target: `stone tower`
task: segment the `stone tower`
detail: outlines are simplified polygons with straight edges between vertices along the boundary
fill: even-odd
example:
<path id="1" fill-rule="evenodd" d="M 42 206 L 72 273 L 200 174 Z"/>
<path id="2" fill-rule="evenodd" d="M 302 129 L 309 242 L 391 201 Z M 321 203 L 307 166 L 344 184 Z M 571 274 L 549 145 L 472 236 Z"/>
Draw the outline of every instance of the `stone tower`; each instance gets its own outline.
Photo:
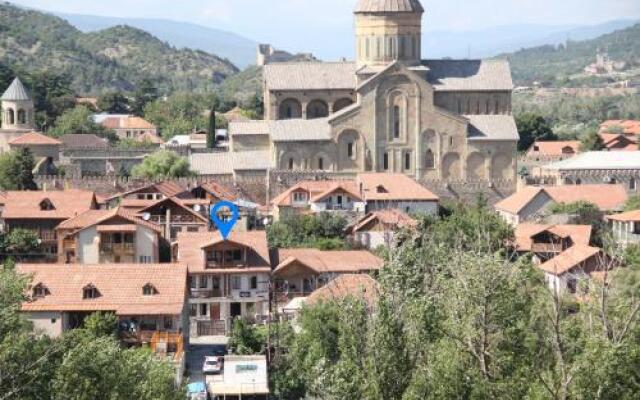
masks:
<path id="1" fill-rule="evenodd" d="M 2 110 L 2 127 L 0 130 L 0 151 L 7 151 L 9 148 L 8 143 L 12 140 L 22 135 L 34 131 L 35 122 L 34 124 L 35 117 L 34 104 L 28 92 L 18 77 L 13 82 L 0 98 Z"/>
<path id="2" fill-rule="evenodd" d="M 421 59 L 421 35 L 422 17 L 424 10 L 419 0 L 359 0 L 354 11 L 356 32 L 356 57 L 358 66 L 378 66 L 387 65 L 391 62 L 397 60 L 401 61 L 408 65 L 418 65 Z"/>

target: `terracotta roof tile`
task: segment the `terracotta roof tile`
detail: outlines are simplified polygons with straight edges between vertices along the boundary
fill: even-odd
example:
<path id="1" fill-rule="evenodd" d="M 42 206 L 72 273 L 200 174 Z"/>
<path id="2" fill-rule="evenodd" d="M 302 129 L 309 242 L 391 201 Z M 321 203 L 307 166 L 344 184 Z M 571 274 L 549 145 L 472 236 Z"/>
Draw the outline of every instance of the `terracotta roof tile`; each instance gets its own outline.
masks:
<path id="1" fill-rule="evenodd" d="M 61 223 L 56 229 L 64 229 L 83 230 L 89 227 L 102 224 L 116 217 L 119 217 L 129 221 L 133 224 L 143 226 L 157 232 L 162 232 L 162 228 L 158 225 L 144 220 L 140 218 L 134 213 L 122 207 L 118 207 L 110 210 L 90 210 L 75 217 Z"/>
<path id="2" fill-rule="evenodd" d="M 190 207 L 186 206 L 181 200 L 175 197 L 167 198 L 155 201 L 154 203 L 147 206 L 137 211 L 137 215 L 141 215 L 146 212 L 159 205 L 170 203 L 188 212 L 196 218 L 203 222 L 208 223 L 209 219 L 202 214 L 195 211 Z"/>
<path id="3" fill-rule="evenodd" d="M 271 203 L 277 206 L 287 206 L 291 205 L 291 195 L 295 192 L 304 192 L 308 194 L 309 198 L 313 198 L 333 188 L 337 185 L 340 185 L 349 189 L 349 191 L 355 191 L 357 194 L 357 187 L 354 181 L 342 181 L 329 180 L 325 181 L 303 181 L 296 184 L 273 199 Z"/>
<path id="4" fill-rule="evenodd" d="M 149 132 L 145 132 L 144 134 L 137 136 L 136 141 L 143 143 L 145 142 L 149 142 L 155 144 L 163 144 L 165 143 L 163 139 L 157 135 L 154 134 Z"/>
<path id="5" fill-rule="evenodd" d="M 438 201 L 438 197 L 430 191 L 409 177 L 402 174 L 380 173 L 363 173 L 357 175 L 357 183 L 362 184 L 362 188 L 364 195 L 365 201 L 402 201 L 406 200 L 421 201 Z"/>
<path id="6" fill-rule="evenodd" d="M 579 152 L 580 141 L 536 141 L 529 149 L 527 153 L 530 156 L 536 155 L 547 156 L 560 156 L 574 154 Z"/>
<path id="7" fill-rule="evenodd" d="M 173 246 L 177 246 L 177 260 L 188 267 L 190 273 L 199 272 L 214 272 L 217 270 L 205 269 L 205 263 L 204 248 L 220 243 L 225 242 L 218 231 L 214 232 L 198 232 L 194 233 L 184 232 L 179 233 Z M 264 272 L 269 273 L 271 269 L 270 256 L 267 241 L 266 233 L 261 231 L 251 231 L 249 232 L 232 232 L 228 238 L 227 242 L 237 243 L 241 246 L 250 248 L 252 251 L 249 255 L 248 269 L 243 268 L 235 270 L 224 269 L 224 271 L 229 273 L 236 272 Z"/>
<path id="8" fill-rule="evenodd" d="M 102 122 L 103 126 L 108 129 L 146 129 L 144 130 L 152 129 L 156 129 L 155 125 L 154 125 L 142 118 L 134 116 L 112 116 L 110 117 L 106 117 Z"/>
<path id="9" fill-rule="evenodd" d="M 640 135 L 640 121 L 634 120 L 608 120 L 603 123 L 600 128 L 601 132 L 605 132 L 611 127 L 616 126 L 621 126 L 626 134 Z"/>
<path id="10" fill-rule="evenodd" d="M 402 211 L 394 209 L 388 209 L 386 210 L 380 210 L 367 214 L 350 225 L 347 228 L 348 233 L 358 232 L 362 230 L 366 230 L 373 223 L 379 223 L 385 225 L 389 229 L 397 229 L 405 227 L 417 227 L 417 221 Z"/>
<path id="11" fill-rule="evenodd" d="M 214 182 L 207 182 L 200 185 L 201 188 L 218 199 L 230 201 L 234 201 L 238 199 L 238 196 L 234 192 L 234 191 L 218 183 Z"/>
<path id="12" fill-rule="evenodd" d="M 607 219 L 615 221 L 630 222 L 640 222 L 640 210 L 632 210 L 634 211 L 630 211 L 618 214 L 610 215 L 606 217 Z"/>
<path id="13" fill-rule="evenodd" d="M 185 266 L 173 264 L 155 265 L 151 264 L 83 265 L 76 264 L 54 265 L 41 264 L 35 265 L 22 264 L 16 267 L 19 274 L 33 275 L 32 285 L 43 284 L 51 294 L 23 304 L 22 311 L 112 311 L 119 315 L 178 315 L 182 313 L 185 300 L 187 271 Z M 95 299 L 83 299 L 83 289 L 89 285 L 95 286 L 101 296 Z M 143 296 L 143 287 L 147 284 L 152 284 L 158 293 L 151 296 Z"/>
<path id="14" fill-rule="evenodd" d="M 521 223 L 515 229 L 516 247 L 518 251 L 531 251 L 532 237 L 545 231 L 548 231 L 561 237 L 570 237 L 574 244 L 580 244 L 586 246 L 590 244 L 593 227 L 589 225 L 552 225 Z"/>
<path id="15" fill-rule="evenodd" d="M 275 275 L 297 262 L 302 264 L 318 273 L 348 273 L 367 272 L 380 269 L 383 264 L 383 260 L 371 253 L 363 250 L 349 251 L 324 251 L 316 249 L 301 249 L 278 249 L 279 264 L 274 271 Z"/>
<path id="16" fill-rule="evenodd" d="M 95 196 L 93 192 L 74 189 L 62 191 L 12 191 L 6 192 L 6 196 L 5 207 L 3 213 L 3 218 L 8 219 L 66 219 L 74 217 L 94 207 Z M 47 199 L 53 207 L 53 210 L 43 210 L 41 205 Z"/>
<path id="17" fill-rule="evenodd" d="M 576 267 L 580 267 L 585 262 L 601 253 L 601 249 L 594 247 L 579 244 L 571 247 L 553 258 L 538 266 L 541 270 L 558 276 L 567 272 Z"/>
<path id="18" fill-rule="evenodd" d="M 366 274 L 344 274 L 337 277 L 321 288 L 313 292 L 307 299 L 305 303 L 309 305 L 314 305 L 323 302 L 327 302 L 344 299 L 348 297 L 359 298 L 364 299 L 368 306 L 372 306 L 377 302 L 380 292 L 380 288 L 377 282 L 370 276 Z"/>
<path id="19" fill-rule="evenodd" d="M 60 145 L 63 143 L 53 138 L 37 132 L 31 132 L 20 136 L 14 139 L 9 142 L 10 145 Z"/>

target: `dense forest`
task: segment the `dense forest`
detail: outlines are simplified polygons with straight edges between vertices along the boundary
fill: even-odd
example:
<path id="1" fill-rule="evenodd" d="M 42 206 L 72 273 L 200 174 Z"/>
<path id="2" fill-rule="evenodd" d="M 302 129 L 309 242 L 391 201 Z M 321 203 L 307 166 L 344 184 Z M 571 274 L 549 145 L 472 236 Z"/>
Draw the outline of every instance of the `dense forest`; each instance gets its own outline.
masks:
<path id="1" fill-rule="evenodd" d="M 45 13 L 19 8 L 7 3 L 0 3 L 0 59 L 4 64 L 31 73 L 43 71 L 72 77 L 72 88 L 78 94 L 85 95 L 96 94 L 111 90 L 133 90 L 137 82 L 145 78 L 152 79 L 162 91 L 209 89 L 216 83 L 222 82 L 224 78 L 237 72 L 237 68 L 227 60 L 201 51 L 174 48 L 141 30 L 125 26 L 120 26 L 92 33 L 82 33 L 63 19 Z"/>

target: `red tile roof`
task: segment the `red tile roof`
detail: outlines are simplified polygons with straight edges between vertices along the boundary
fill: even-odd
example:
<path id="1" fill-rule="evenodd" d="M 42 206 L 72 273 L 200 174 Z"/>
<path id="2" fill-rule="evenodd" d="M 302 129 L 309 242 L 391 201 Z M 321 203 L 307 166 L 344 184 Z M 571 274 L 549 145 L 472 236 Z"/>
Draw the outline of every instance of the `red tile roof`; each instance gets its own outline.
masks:
<path id="1" fill-rule="evenodd" d="M 600 128 L 601 132 L 605 132 L 611 127 L 616 126 L 621 126 L 626 134 L 640 135 L 640 121 L 634 120 L 608 120 L 603 123 Z"/>
<path id="2" fill-rule="evenodd" d="M 529 148 L 528 153 L 530 155 L 557 156 L 561 156 L 570 154 L 574 154 L 579 153 L 580 141 L 537 141 Z"/>
<path id="3" fill-rule="evenodd" d="M 314 249 L 303 248 L 303 249 L 278 249 L 279 265 L 275 268 L 274 273 L 278 274 L 297 262 L 304 265 L 319 274 L 326 273 L 350 273 L 367 272 L 380 269 L 383 265 L 383 260 L 368 251 L 359 250 L 355 251 L 325 251 Z"/>
<path id="4" fill-rule="evenodd" d="M 206 269 L 204 251 L 205 248 L 225 242 L 219 232 L 193 232 L 195 233 L 183 232 L 179 233 L 174 244 L 177 248 L 177 261 L 187 266 L 190 273 L 199 272 L 225 272 L 229 273 L 238 272 L 262 272 L 269 273 L 271 270 L 271 265 L 266 233 L 262 231 L 251 231 L 247 232 L 232 232 L 226 242 L 235 243 L 243 247 L 253 250 L 248 259 L 248 268 L 241 268 L 236 271 L 225 269 L 216 270 Z"/>
<path id="5" fill-rule="evenodd" d="M 553 258 L 538 266 L 541 270 L 559 276 L 577 267 L 581 267 L 583 263 L 594 257 L 595 257 L 601 254 L 601 249 L 594 247 L 579 244 L 571 247 Z"/>
<path id="6" fill-rule="evenodd" d="M 616 210 L 623 206 L 628 198 L 626 191 L 623 185 L 596 184 L 594 185 L 569 185 L 540 187 L 528 186 L 503 200 L 495 205 L 496 209 L 508 212 L 514 214 L 518 213 L 536 197 L 542 193 L 548 195 L 554 202 L 568 204 L 580 201 L 584 201 L 592 203 L 604 211 Z"/>
<path id="7" fill-rule="evenodd" d="M 307 299 L 305 303 L 309 305 L 314 305 L 322 302 L 339 301 L 348 297 L 364 299 L 368 306 L 372 306 L 377 302 L 380 292 L 379 284 L 370 276 L 366 274 L 342 274 L 331 281 L 326 285 L 312 293 Z"/>
<path id="8" fill-rule="evenodd" d="M 20 136 L 14 139 L 9 142 L 10 145 L 57 145 L 55 146 L 63 144 L 58 140 L 53 138 L 37 132 L 31 132 Z"/>
<path id="9" fill-rule="evenodd" d="M 22 304 L 22 311 L 42 311 L 112 311 L 119 315 L 127 316 L 150 315 L 181 315 L 185 303 L 187 270 L 185 266 L 174 264 L 164 264 L 158 265 L 148 264 L 82 265 L 77 264 L 53 265 L 42 264 L 34 265 L 23 264 L 16 267 L 19 274 L 33 275 L 32 286 L 40 284 L 45 286 L 49 293 L 43 298 L 39 298 Z M 83 289 L 91 284 L 99 291 L 99 297 L 95 299 L 83 299 Z M 152 284 L 158 293 L 150 296 L 143 295 L 143 287 L 148 284 Z"/>
<path id="10" fill-rule="evenodd" d="M 214 182 L 201 183 L 200 187 L 216 198 L 223 200 L 232 201 L 237 201 L 238 197 L 234 191 L 218 183 Z"/>
<path id="11" fill-rule="evenodd" d="M 402 174 L 380 173 L 363 173 L 357 175 L 357 183 L 362 185 L 362 190 L 366 201 L 438 201 L 438 197 L 419 183 L 407 176 Z"/>
<path id="12" fill-rule="evenodd" d="M 606 217 L 607 219 L 615 221 L 628 222 L 640 222 L 640 210 L 632 210 L 634 211 L 630 211 L 618 214 L 610 215 Z"/>
<path id="13" fill-rule="evenodd" d="M 405 227 L 417 227 L 417 221 L 402 211 L 394 209 L 388 209 L 386 210 L 381 210 L 370 213 L 367 214 L 350 225 L 347 229 L 348 233 L 358 232 L 362 230 L 366 230 L 373 223 L 379 223 L 384 225 L 388 229 L 397 229 Z"/>
<path id="14" fill-rule="evenodd" d="M 151 222 L 145 221 L 132 212 L 122 207 L 116 207 L 118 208 L 107 210 L 90 210 L 75 217 L 61 223 L 56 229 L 75 230 L 83 230 L 89 227 L 101 224 L 117 217 L 124 219 L 132 223 L 131 224 L 143 226 L 160 233 L 162 232 L 162 228 L 158 225 Z"/>
<path id="15" fill-rule="evenodd" d="M 124 116 L 122 117 L 118 116 L 116 117 L 108 117 L 103 120 L 102 124 L 105 128 L 110 129 L 132 129 L 149 130 L 156 129 L 155 125 L 154 125 L 142 118 L 134 116 Z"/>
<path id="16" fill-rule="evenodd" d="M 2 216 L 6 219 L 66 219 L 74 217 L 94 207 L 95 200 L 95 196 L 93 192 L 73 189 L 62 191 L 12 191 L 6 192 L 6 198 L 4 211 Z M 46 199 L 53 206 L 53 210 L 43 210 L 41 206 Z"/>
<path id="17" fill-rule="evenodd" d="M 157 206 L 169 203 L 173 204 L 174 206 L 182 209 L 186 211 L 202 222 L 208 223 L 209 219 L 200 213 L 196 212 L 192 208 L 187 206 L 178 198 L 173 197 L 171 198 L 167 198 L 155 201 L 151 204 L 137 211 L 138 216 L 141 216 L 145 213 L 149 211 L 153 208 Z"/>
<path id="18" fill-rule="evenodd" d="M 319 197 L 318 196 L 340 187 L 349 192 L 358 193 L 357 187 L 354 181 L 347 181 L 328 180 L 324 181 L 303 181 L 296 184 L 285 191 L 273 199 L 271 204 L 278 206 L 291 206 L 292 194 L 295 192 L 303 192 L 307 193 L 310 199 Z"/>
<path id="19" fill-rule="evenodd" d="M 560 237 L 570 237 L 574 244 L 579 244 L 587 246 L 590 244 L 593 227 L 590 225 L 547 225 L 523 223 L 517 226 L 515 230 L 516 248 L 519 251 L 531 251 L 532 237 L 546 231 L 548 231 Z"/>

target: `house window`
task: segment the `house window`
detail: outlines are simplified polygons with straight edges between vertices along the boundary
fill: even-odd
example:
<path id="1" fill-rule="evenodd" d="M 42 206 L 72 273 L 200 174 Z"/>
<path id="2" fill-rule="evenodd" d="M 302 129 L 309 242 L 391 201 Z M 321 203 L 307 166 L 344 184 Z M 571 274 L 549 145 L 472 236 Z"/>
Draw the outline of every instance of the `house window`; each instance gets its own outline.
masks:
<path id="1" fill-rule="evenodd" d="M 143 295 L 146 296 L 152 296 L 158 294 L 158 292 L 156 288 L 151 284 L 146 284 L 143 288 Z"/>
<path id="2" fill-rule="evenodd" d="M 192 233 L 198 232 L 199 230 L 199 228 L 197 227 L 187 227 L 187 232 Z"/>
<path id="3" fill-rule="evenodd" d="M 195 304 L 191 304 L 189 313 L 190 317 L 197 317 L 198 306 Z"/>
<path id="4" fill-rule="evenodd" d="M 252 276 L 250 280 L 250 289 L 254 290 L 258 288 L 258 278 L 256 276 Z"/>
<path id="5" fill-rule="evenodd" d="M 83 288 L 83 299 L 94 299 L 99 297 L 100 295 L 96 287 L 92 285 L 89 285 Z"/>
<path id="6" fill-rule="evenodd" d="M 393 107 L 393 138 L 395 139 L 399 139 L 400 137 L 400 107 L 396 105 L 396 106 Z"/>
<path id="7" fill-rule="evenodd" d="M 573 278 L 568 279 L 567 284 L 567 289 L 571 294 L 575 294 L 577 291 L 577 279 L 572 277 Z"/>
<path id="8" fill-rule="evenodd" d="M 221 264 L 223 261 L 223 255 L 222 251 L 208 251 L 207 254 L 207 262 L 217 264 Z"/>
<path id="9" fill-rule="evenodd" d="M 199 279 L 199 288 L 202 289 L 206 289 L 208 285 L 208 278 L 205 276 L 200 276 Z"/>
<path id="10" fill-rule="evenodd" d="M 408 152 L 406 153 L 405 154 L 405 170 L 410 170 L 411 168 L 411 154 L 412 153 Z"/>
<path id="11" fill-rule="evenodd" d="M 48 290 L 45 285 L 39 284 L 33 288 L 33 297 L 36 298 L 40 298 L 44 297 L 48 294 Z"/>
<path id="12" fill-rule="evenodd" d="M 220 289 L 220 278 L 218 277 L 213 277 L 212 280 L 212 288 L 215 289 Z"/>
<path id="13" fill-rule="evenodd" d="M 385 152 L 383 158 L 383 168 L 386 172 L 389 168 L 389 157 L 388 153 Z"/>
<path id="14" fill-rule="evenodd" d="M 152 263 L 152 257 L 150 256 L 146 256 L 142 255 L 140 256 L 139 257 L 139 262 L 142 264 L 148 264 Z"/>
<path id="15" fill-rule="evenodd" d="M 242 288 L 242 284 L 241 277 L 239 276 L 232 276 L 231 281 L 232 290 L 241 290 Z"/>
<path id="16" fill-rule="evenodd" d="M 293 201 L 296 202 L 306 202 L 307 200 L 307 193 L 303 192 L 294 192 L 293 195 Z"/>
<path id="17" fill-rule="evenodd" d="M 629 181 L 629 189 L 632 190 L 636 190 L 637 186 L 637 183 L 635 179 L 633 178 L 632 177 Z"/>
<path id="18" fill-rule="evenodd" d="M 206 304 L 201 304 L 199 305 L 200 311 L 200 316 L 208 316 L 208 305 Z"/>
<path id="19" fill-rule="evenodd" d="M 197 278 L 195 277 L 190 277 L 188 278 L 189 284 L 190 289 L 196 289 L 197 287 Z"/>
<path id="20" fill-rule="evenodd" d="M 430 169 L 436 168 L 435 167 L 435 157 L 433 152 L 430 148 L 426 151 L 425 158 L 425 168 Z"/>
<path id="21" fill-rule="evenodd" d="M 50 211 L 55 210 L 55 207 L 52 202 L 48 199 L 45 199 L 41 201 L 39 205 L 41 210 L 44 211 Z"/>
<path id="22" fill-rule="evenodd" d="M 171 317 L 165 317 L 164 320 L 164 329 L 167 330 L 172 330 L 173 328 L 173 318 Z"/>
<path id="23" fill-rule="evenodd" d="M 234 262 L 237 262 L 242 261 L 242 250 L 233 250 L 232 254 L 232 258 Z"/>

